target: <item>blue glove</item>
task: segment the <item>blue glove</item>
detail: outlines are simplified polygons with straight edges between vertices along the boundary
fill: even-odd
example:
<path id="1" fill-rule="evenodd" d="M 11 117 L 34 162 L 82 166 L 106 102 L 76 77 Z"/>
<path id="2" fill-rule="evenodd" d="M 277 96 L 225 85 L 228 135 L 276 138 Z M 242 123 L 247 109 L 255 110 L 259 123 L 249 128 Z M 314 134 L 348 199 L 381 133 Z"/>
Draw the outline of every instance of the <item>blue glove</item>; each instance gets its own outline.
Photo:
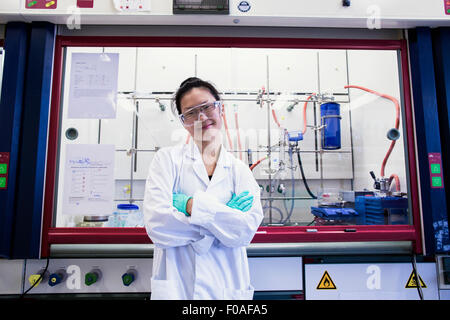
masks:
<path id="1" fill-rule="evenodd" d="M 252 207 L 253 201 L 253 195 L 249 195 L 249 191 L 245 191 L 237 195 L 237 197 L 234 193 L 231 199 L 226 205 L 232 208 L 237 209 L 244 212 L 248 211 Z"/>
<path id="2" fill-rule="evenodd" d="M 175 193 L 173 193 L 173 206 L 179 211 L 183 213 L 187 216 L 191 216 L 186 212 L 186 208 L 188 201 L 188 200 L 192 198 L 192 196 L 188 196 L 184 194 L 180 193 L 179 194 Z"/>

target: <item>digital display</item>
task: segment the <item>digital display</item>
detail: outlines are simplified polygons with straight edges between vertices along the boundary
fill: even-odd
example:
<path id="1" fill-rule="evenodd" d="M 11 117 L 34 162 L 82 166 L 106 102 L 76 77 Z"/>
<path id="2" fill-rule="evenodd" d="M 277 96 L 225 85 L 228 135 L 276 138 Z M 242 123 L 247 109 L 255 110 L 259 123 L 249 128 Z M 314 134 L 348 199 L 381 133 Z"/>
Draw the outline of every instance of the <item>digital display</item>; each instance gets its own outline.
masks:
<path id="1" fill-rule="evenodd" d="M 211 0 L 207 1 L 197 0 L 173 0 L 173 13 L 176 14 L 229 14 L 229 0 Z"/>

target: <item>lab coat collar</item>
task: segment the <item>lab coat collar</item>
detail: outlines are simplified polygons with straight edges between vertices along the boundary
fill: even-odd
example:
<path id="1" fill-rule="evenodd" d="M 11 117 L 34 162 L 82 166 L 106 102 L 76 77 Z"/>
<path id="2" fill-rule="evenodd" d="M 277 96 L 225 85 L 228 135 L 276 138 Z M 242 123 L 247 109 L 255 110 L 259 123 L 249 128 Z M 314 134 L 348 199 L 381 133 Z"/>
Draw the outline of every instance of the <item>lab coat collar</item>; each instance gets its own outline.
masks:
<path id="1" fill-rule="evenodd" d="M 200 151 L 198 147 L 192 138 L 186 146 L 185 145 L 186 150 L 185 155 L 186 156 L 194 161 L 193 166 L 194 171 L 199 178 L 208 186 L 217 183 L 225 177 L 227 173 L 227 168 L 231 167 L 232 155 L 228 152 L 222 142 L 219 156 L 211 181 L 209 179 L 203 161 Z"/>
<path id="2" fill-rule="evenodd" d="M 200 151 L 198 147 L 193 140 L 194 139 L 190 139 L 189 143 L 185 146 L 186 149 L 185 156 L 193 160 L 198 160 L 202 161 L 202 157 Z M 220 164 L 221 165 L 225 167 L 230 167 L 232 159 L 231 160 L 232 155 L 227 151 L 223 143 L 221 143 L 220 152 L 216 167 Z"/>

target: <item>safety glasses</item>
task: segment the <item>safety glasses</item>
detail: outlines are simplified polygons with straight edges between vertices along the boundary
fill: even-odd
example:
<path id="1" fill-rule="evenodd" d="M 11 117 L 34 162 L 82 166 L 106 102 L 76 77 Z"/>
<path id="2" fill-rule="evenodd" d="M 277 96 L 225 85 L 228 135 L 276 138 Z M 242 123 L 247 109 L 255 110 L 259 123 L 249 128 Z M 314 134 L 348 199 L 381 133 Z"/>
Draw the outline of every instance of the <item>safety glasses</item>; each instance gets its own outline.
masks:
<path id="1" fill-rule="evenodd" d="M 190 126 L 194 125 L 194 122 L 199 120 L 199 118 L 200 114 L 204 114 L 207 118 L 214 116 L 216 111 L 216 109 L 220 108 L 221 104 L 221 101 L 213 101 L 215 102 L 210 102 L 199 105 L 192 108 L 188 111 L 184 113 L 179 115 L 179 117 L 181 121 L 184 126 Z"/>

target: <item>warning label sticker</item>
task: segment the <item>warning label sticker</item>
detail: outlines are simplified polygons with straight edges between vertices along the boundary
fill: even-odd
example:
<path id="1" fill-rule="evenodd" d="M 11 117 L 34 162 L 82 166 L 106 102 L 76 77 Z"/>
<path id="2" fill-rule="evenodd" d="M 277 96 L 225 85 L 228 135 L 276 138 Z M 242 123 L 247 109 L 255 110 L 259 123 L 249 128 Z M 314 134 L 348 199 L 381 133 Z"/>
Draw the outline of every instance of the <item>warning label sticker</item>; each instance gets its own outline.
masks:
<path id="1" fill-rule="evenodd" d="M 406 284 L 405 288 L 418 288 L 417 282 L 417 278 L 415 273 L 414 270 L 413 270 Z M 420 276 L 419 274 L 418 278 L 419 278 L 420 287 L 423 288 L 427 288 L 426 284 L 424 282 Z"/>
<path id="2" fill-rule="evenodd" d="M 328 290 L 332 289 L 336 290 L 337 288 L 327 271 L 325 271 L 319 283 L 316 288 L 318 290 L 326 289 Z"/>

